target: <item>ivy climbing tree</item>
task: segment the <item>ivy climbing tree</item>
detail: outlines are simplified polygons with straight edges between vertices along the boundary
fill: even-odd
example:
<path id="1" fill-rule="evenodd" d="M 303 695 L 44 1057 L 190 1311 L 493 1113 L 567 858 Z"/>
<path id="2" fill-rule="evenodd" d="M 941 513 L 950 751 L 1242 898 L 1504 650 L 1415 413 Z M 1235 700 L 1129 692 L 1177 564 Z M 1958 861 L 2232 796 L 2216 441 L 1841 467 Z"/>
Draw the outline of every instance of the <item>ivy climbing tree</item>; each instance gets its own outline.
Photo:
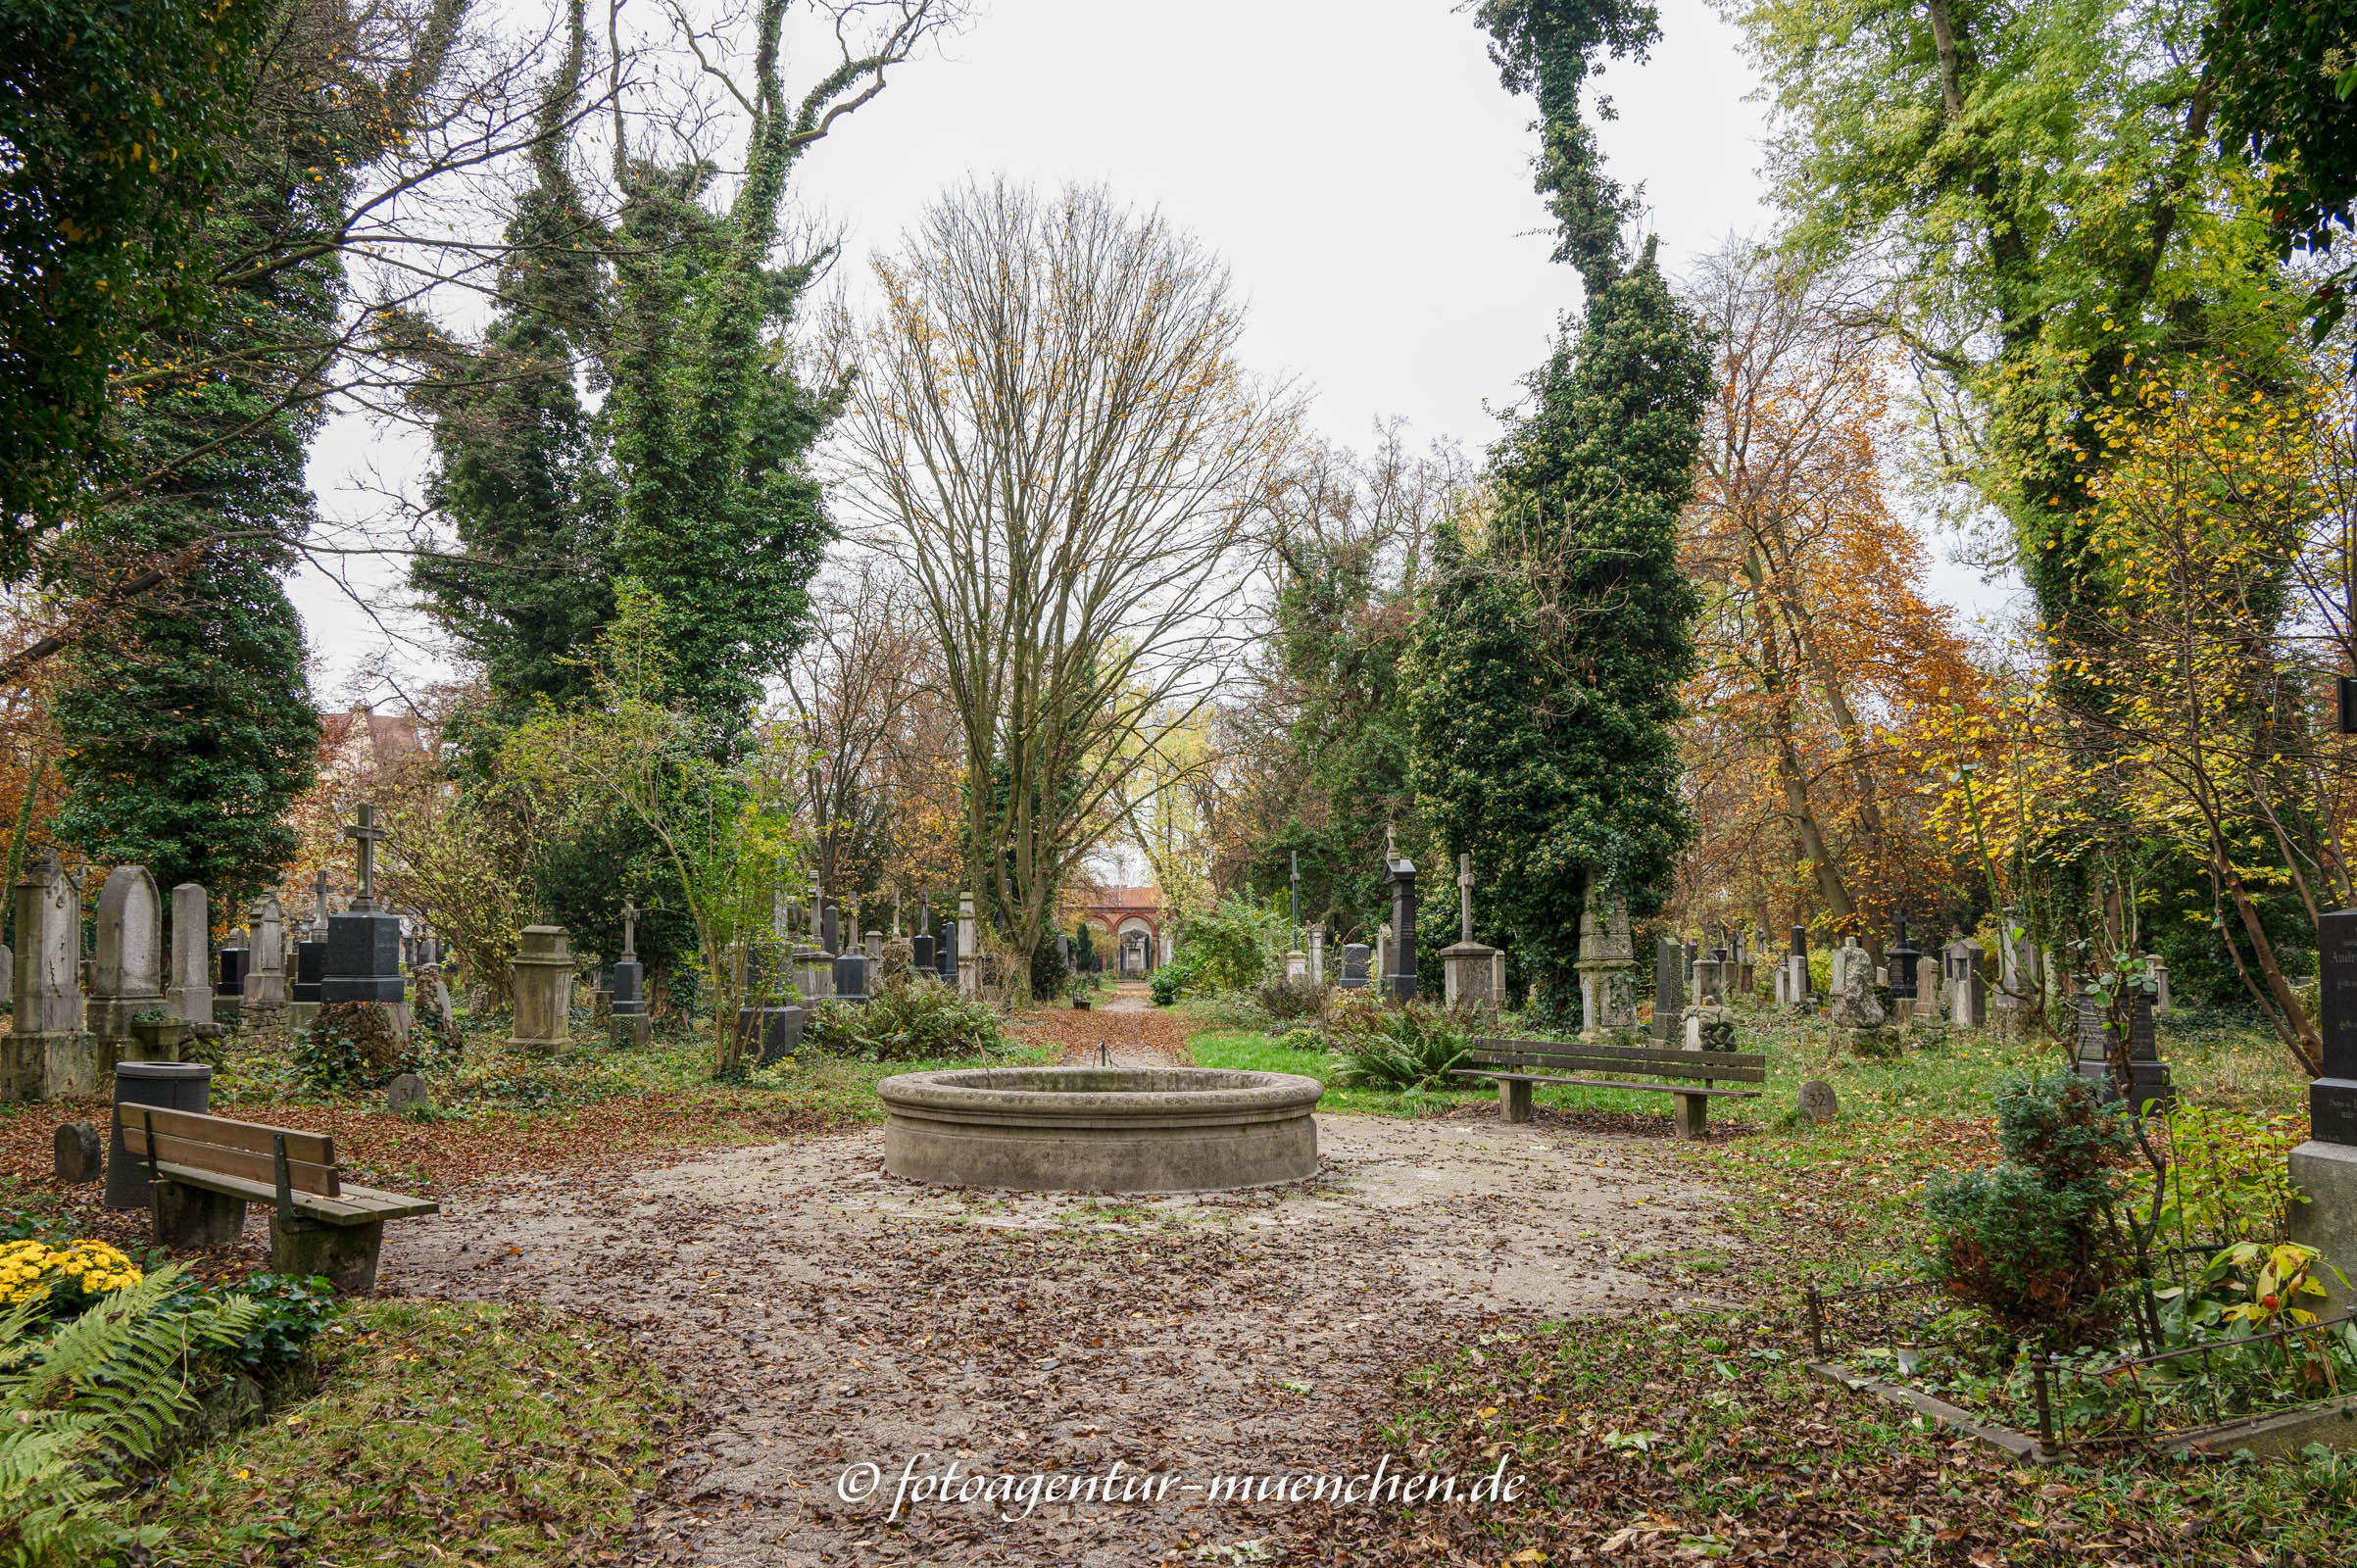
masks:
<path id="1" fill-rule="evenodd" d="M 1528 383 L 1530 399 L 1492 453 L 1487 507 L 1441 531 L 1438 582 L 1412 651 L 1408 684 L 1413 781 L 1431 827 L 1452 851 L 1474 855 L 1484 903 L 1510 930 L 1525 972 L 1545 988 L 1542 1004 L 1569 1004 L 1582 910 L 1593 887 L 1627 899 L 1641 911 L 1657 901 L 1693 829 L 1681 797 L 1675 737 L 1679 682 L 1691 671 L 1697 597 L 1676 566 L 1677 518 L 1690 497 L 1711 369 L 1694 323 L 1662 277 L 1651 241 L 1632 249 L 1625 237 L 1634 205 L 1607 174 L 1581 107 L 1581 89 L 1602 54 L 1641 58 L 1659 32 L 1654 8 L 1606 0 L 1493 0 L 1479 11 L 1507 87 L 1535 95 L 1541 112 L 1537 183 L 1558 221 L 1557 258 L 1578 268 L 1587 293 L 1583 314 Z"/>

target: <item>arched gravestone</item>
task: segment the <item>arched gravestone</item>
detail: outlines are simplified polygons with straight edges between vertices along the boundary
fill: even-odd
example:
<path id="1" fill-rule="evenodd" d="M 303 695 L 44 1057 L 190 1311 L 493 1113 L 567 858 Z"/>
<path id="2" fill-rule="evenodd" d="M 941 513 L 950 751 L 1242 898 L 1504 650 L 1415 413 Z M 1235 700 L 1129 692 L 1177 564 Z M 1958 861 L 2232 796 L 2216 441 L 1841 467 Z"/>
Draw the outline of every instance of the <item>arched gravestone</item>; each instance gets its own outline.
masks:
<path id="1" fill-rule="evenodd" d="M 111 870 L 102 889 L 97 917 L 97 959 L 92 1001 L 88 1010 L 88 1029 L 103 1039 L 118 1041 L 130 1039 L 130 1022 L 137 1014 L 164 1008 L 161 897 L 152 875 L 141 865 L 120 865 Z"/>
<path id="2" fill-rule="evenodd" d="M 1831 1084 L 1821 1080 L 1811 1080 L 1803 1084 L 1798 1092 L 1797 1108 L 1799 1114 L 1813 1123 L 1833 1120 L 1838 1114 L 1838 1098 Z"/>

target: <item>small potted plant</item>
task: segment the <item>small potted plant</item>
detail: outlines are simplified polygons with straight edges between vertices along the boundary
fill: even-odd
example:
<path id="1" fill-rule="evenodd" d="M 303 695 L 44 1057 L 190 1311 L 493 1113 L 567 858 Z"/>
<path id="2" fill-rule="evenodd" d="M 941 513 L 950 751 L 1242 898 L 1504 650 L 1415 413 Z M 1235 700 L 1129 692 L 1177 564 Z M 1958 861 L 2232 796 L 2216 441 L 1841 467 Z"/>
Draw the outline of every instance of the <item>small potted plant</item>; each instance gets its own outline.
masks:
<path id="1" fill-rule="evenodd" d="M 139 1044 L 143 1059 L 154 1061 L 177 1061 L 194 1026 L 186 1022 L 168 1018 L 161 1009 L 150 1008 L 135 1015 L 130 1022 L 131 1032 Z"/>

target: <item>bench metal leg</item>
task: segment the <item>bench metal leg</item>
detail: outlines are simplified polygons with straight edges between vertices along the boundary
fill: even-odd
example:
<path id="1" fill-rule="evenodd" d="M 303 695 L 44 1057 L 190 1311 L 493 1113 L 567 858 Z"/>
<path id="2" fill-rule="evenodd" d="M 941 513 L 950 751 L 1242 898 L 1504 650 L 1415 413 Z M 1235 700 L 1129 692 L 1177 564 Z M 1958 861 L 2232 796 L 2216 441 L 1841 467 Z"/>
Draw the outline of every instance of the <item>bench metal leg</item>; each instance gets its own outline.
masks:
<path id="1" fill-rule="evenodd" d="M 235 1245 L 242 1235 L 247 1205 L 243 1199 L 168 1180 L 152 1181 L 148 1191 L 155 1238 L 159 1245 L 172 1248 L 206 1248 Z"/>
<path id="2" fill-rule="evenodd" d="M 1498 1084 L 1501 1120 L 1507 1123 L 1528 1123 L 1532 1117 L 1534 1085 L 1526 1081 L 1500 1080 Z"/>
<path id="3" fill-rule="evenodd" d="M 1706 1137 L 1709 1097 L 1680 1093 L 1674 1096 L 1676 1106 L 1674 1118 L 1676 1137 L 1682 1140 L 1700 1140 Z"/>
<path id="4" fill-rule="evenodd" d="M 273 1213 L 270 1224 L 272 1270 L 277 1273 L 298 1278 L 324 1274 L 344 1295 L 365 1296 L 375 1290 L 384 1221 L 379 1220 L 357 1225 L 327 1225 L 296 1218 L 290 1222 Z"/>

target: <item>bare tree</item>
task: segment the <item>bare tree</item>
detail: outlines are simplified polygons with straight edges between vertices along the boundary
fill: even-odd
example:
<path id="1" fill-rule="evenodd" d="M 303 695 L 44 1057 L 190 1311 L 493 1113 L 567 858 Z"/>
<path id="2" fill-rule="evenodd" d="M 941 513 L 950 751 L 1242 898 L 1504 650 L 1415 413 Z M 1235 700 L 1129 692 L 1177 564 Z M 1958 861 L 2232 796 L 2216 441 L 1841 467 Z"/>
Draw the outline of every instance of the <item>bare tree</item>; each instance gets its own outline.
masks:
<path id="1" fill-rule="evenodd" d="M 1008 952 L 1025 956 L 1044 930 L 1060 885 L 1116 821 L 1127 786 L 1211 699 L 1241 638 L 1222 612 L 1243 564 L 1239 547 L 1276 490 L 1297 418 L 1292 394 L 1250 378 L 1237 359 L 1244 318 L 1222 265 L 1157 215 L 1119 208 L 1102 188 L 1069 188 L 1052 200 L 1003 182 L 954 189 L 927 212 L 897 255 L 875 261 L 883 307 L 856 343 L 858 394 L 846 424 L 846 497 L 872 521 L 874 542 L 905 568 L 946 656 L 946 683 L 963 733 L 967 870 L 986 894 L 983 914 Z"/>

